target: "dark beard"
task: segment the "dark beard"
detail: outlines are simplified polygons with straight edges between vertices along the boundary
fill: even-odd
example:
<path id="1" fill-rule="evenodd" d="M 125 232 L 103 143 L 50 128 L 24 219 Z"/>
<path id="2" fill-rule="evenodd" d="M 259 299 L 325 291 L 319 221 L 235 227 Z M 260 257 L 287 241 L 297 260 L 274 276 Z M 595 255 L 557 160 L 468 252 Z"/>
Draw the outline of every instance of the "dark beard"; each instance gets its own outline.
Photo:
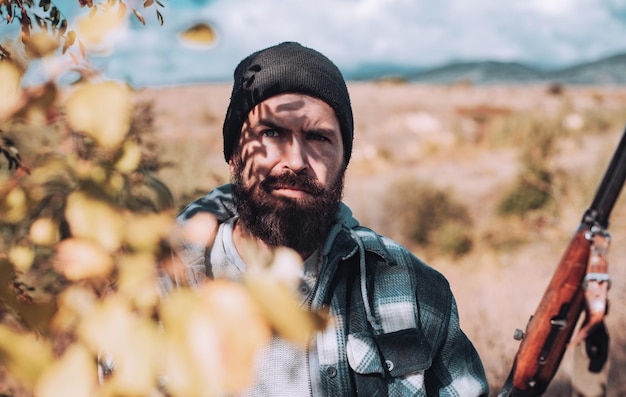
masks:
<path id="1" fill-rule="evenodd" d="M 314 179 L 306 175 L 290 173 L 285 173 L 278 176 L 270 176 L 259 184 L 252 186 L 245 186 L 241 177 L 243 169 L 242 164 L 236 164 L 233 180 L 233 196 L 239 215 L 239 221 L 245 229 L 271 247 L 285 246 L 293 249 L 303 255 L 308 255 L 322 246 L 332 226 L 335 222 L 343 190 L 344 172 L 340 174 L 328 190 L 323 189 Z M 283 186 L 295 186 L 310 193 L 311 197 L 297 200 L 285 197 L 278 197 L 271 195 L 271 190 Z"/>

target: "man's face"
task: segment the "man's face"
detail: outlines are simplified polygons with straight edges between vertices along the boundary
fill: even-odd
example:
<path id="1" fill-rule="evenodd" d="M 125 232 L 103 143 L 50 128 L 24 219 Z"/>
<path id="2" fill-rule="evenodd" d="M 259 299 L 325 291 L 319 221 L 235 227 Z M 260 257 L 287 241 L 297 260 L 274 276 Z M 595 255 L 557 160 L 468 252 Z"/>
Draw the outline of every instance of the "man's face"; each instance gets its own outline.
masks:
<path id="1" fill-rule="evenodd" d="M 230 166 L 233 177 L 235 198 L 243 226 L 270 246 L 288 246 L 306 256 L 322 244 L 336 214 L 343 189 L 344 166 L 343 143 L 339 123 L 333 109 L 323 101 L 306 95 L 289 93 L 275 96 L 262 102 L 252 109 L 243 125 L 238 145 L 230 161 Z"/>

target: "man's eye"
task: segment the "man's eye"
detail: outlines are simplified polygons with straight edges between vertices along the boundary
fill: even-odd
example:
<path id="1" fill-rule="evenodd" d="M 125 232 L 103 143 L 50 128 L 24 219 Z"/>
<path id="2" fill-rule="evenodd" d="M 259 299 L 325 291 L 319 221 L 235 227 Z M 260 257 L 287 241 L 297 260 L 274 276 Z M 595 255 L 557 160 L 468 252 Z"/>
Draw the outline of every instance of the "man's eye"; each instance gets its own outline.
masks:
<path id="1" fill-rule="evenodd" d="M 329 140 L 326 136 L 321 134 L 316 134 L 312 133 L 308 135 L 308 138 L 312 140 L 320 141 L 324 142 Z"/>
<path id="2" fill-rule="evenodd" d="M 263 136 L 270 137 L 276 137 L 280 134 L 275 130 L 269 129 L 268 130 L 264 130 L 262 133 Z"/>

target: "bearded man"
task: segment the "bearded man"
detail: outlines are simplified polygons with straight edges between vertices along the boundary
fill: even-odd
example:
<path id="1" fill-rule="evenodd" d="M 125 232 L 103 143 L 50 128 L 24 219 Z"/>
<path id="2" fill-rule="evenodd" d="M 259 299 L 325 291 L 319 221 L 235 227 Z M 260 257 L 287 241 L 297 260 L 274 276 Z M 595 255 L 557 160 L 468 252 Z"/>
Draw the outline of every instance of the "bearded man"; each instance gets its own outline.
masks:
<path id="1" fill-rule="evenodd" d="M 185 264 L 189 284 L 199 283 L 207 277 L 240 280 L 252 258 L 247 258 L 246 242 L 253 241 L 261 250 L 285 246 L 297 251 L 304 263 L 299 291 L 302 304 L 313 310 L 327 309 L 333 319 L 331 326 L 317 333 L 306 350 L 276 337 L 258 359 L 257 380 L 245 396 L 487 396 L 488 387 L 481 361 L 475 349 L 460 327 L 456 304 L 446 279 L 399 244 L 360 225 L 341 201 L 345 171 L 351 157 L 353 138 L 353 117 L 347 86 L 339 69 L 323 54 L 294 42 L 285 42 L 256 52 L 245 58 L 235 69 L 233 89 L 223 127 L 224 153 L 232 174 L 232 183 L 218 188 L 187 206 L 178 217 L 181 224 L 202 223 L 207 235 L 193 237 L 201 244 L 187 244 L 179 254 Z"/>

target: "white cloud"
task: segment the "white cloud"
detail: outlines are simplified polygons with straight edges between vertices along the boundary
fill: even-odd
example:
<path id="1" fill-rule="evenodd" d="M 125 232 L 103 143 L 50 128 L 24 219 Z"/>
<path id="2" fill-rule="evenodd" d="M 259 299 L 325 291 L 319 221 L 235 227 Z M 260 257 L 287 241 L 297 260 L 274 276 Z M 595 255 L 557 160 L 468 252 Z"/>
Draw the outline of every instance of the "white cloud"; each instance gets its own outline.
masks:
<path id="1" fill-rule="evenodd" d="M 540 12 L 545 14 L 552 15 L 557 15 L 568 12 L 573 9 L 576 4 L 576 0 L 552 0 L 548 1 L 542 0 L 533 0 L 529 2 L 531 7 Z"/>
<path id="2" fill-rule="evenodd" d="M 379 60 L 420 64 L 433 64 L 461 58 L 496 58 L 537 62 L 546 62 L 545 54 L 553 47 L 556 58 L 546 61 L 550 64 L 569 63 L 575 61 L 573 49 L 584 58 L 599 55 L 598 50 L 605 47 L 609 52 L 622 45 L 620 36 L 606 36 L 601 32 L 606 29 L 623 31 L 625 26 L 611 22 L 611 16 L 593 0 L 509 1 L 484 0 L 480 1 L 450 0 L 435 2 L 424 0 L 333 0 L 304 1 L 283 0 L 222 0 L 207 8 L 224 27 L 224 35 L 230 38 L 229 43 L 246 53 L 282 40 L 297 40 L 321 50 L 343 65 L 352 65 L 361 61 L 375 62 Z"/>

